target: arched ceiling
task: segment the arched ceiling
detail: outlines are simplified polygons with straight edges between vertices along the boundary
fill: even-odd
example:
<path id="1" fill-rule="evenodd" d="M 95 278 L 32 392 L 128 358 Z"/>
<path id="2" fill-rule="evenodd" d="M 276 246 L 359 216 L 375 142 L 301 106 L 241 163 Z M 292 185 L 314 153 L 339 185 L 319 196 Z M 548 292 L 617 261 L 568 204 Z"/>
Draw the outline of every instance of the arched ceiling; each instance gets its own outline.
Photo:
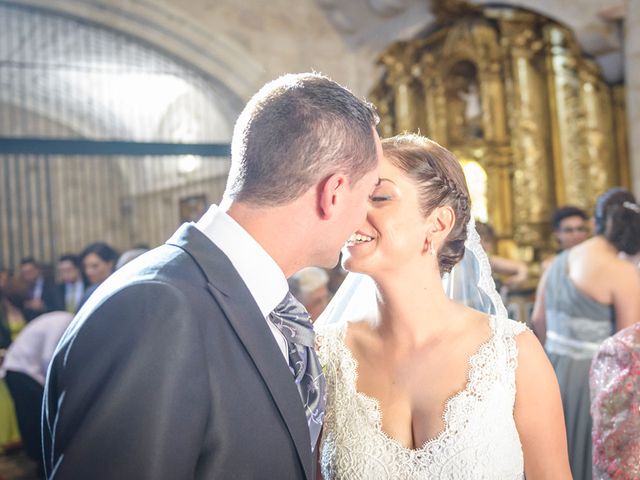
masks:
<path id="1" fill-rule="evenodd" d="M 0 3 L 27 5 L 50 10 L 109 27 L 147 42 L 160 48 L 216 79 L 232 92 L 236 98 L 246 100 L 254 93 L 256 83 L 254 79 L 264 77 L 264 68 L 246 49 L 243 45 L 225 33 L 193 20 L 184 14 L 185 3 L 195 3 L 181 0 L 156 1 L 152 0 L 138 0 L 134 2 L 125 2 L 113 0 L 21 0 L 17 2 L 0 0 Z"/>
<path id="2" fill-rule="evenodd" d="M 339 0 L 315 0 L 331 23 L 350 45 L 376 52 L 398 39 L 408 39 L 434 24 L 436 17 L 433 12 L 434 5 L 439 0 L 353 0 L 346 2 Z M 612 83 L 621 82 L 623 73 L 622 54 L 622 35 L 620 21 L 624 15 L 626 4 L 624 0 L 505 0 L 499 4 L 524 8 L 547 16 L 571 28 L 585 53 L 592 55 L 601 66 L 608 81 Z M 497 3 L 490 0 L 471 0 L 470 3 L 480 5 Z"/>
<path id="3" fill-rule="evenodd" d="M 359 95 L 365 95 L 376 80 L 375 56 L 394 40 L 411 38 L 434 23 L 433 5 L 443 0 L 304 0 L 293 2 L 282 0 L 237 2 L 233 0 L 138 0 L 134 3 L 115 0 L 30 0 L 10 1 L 0 0 L 0 4 L 30 5 L 50 9 L 113 28 L 154 45 L 192 65 L 216 80 L 224 91 L 229 105 L 228 121 L 231 125 L 244 103 L 265 82 L 284 72 L 318 70 L 349 86 Z M 531 9 L 564 23 L 573 29 L 584 51 L 597 59 L 610 83 L 619 82 L 622 77 L 622 46 L 620 26 L 626 0 L 506 0 L 500 3 Z M 469 0 L 476 4 L 492 3 L 486 0 Z"/>
<path id="4" fill-rule="evenodd" d="M 243 102 L 217 79 L 208 77 L 159 49 L 115 30 L 37 7 L 16 5 L 0 1 L 0 103 L 13 106 L 13 116 L 6 113 L 0 117 L 0 134 L 18 136 L 70 136 L 99 139 L 194 142 L 225 142 L 230 139 L 232 126 Z M 30 122 L 20 121 L 29 115 Z"/>

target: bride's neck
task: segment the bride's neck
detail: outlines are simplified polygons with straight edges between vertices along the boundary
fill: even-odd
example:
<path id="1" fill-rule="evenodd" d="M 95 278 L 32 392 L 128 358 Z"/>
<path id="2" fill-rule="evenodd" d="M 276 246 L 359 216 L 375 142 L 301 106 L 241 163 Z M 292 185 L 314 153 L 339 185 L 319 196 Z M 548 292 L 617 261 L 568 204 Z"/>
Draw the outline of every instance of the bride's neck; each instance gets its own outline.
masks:
<path id="1" fill-rule="evenodd" d="M 406 345 L 418 345 L 429 341 L 434 337 L 441 335 L 451 323 L 449 317 L 452 311 L 452 303 L 443 290 L 441 279 L 438 274 L 428 275 L 423 274 L 419 277 L 398 275 L 376 281 L 378 289 L 378 306 L 380 318 L 379 329 L 380 334 Z"/>

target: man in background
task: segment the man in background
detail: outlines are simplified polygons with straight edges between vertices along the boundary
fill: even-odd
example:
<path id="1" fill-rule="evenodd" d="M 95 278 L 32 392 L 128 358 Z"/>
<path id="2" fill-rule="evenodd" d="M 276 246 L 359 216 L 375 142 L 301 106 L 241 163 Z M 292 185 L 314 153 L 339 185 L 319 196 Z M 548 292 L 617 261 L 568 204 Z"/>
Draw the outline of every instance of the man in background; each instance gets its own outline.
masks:
<path id="1" fill-rule="evenodd" d="M 59 289 L 59 294 L 63 301 L 63 309 L 68 312 L 72 313 L 76 312 L 85 291 L 85 285 L 80 268 L 80 260 L 76 255 L 70 254 L 65 254 L 59 257 L 57 265 L 58 276 L 60 280 Z"/>
<path id="2" fill-rule="evenodd" d="M 19 277 L 27 289 L 28 293 L 27 299 L 24 303 L 23 311 L 27 322 L 44 313 L 50 312 L 61 308 L 61 303 L 56 286 L 53 279 L 45 276 L 39 263 L 32 257 L 26 257 L 20 262 Z"/>
<path id="3" fill-rule="evenodd" d="M 557 209 L 552 216 L 552 223 L 554 235 L 559 247 L 556 254 L 562 251 L 573 247 L 579 244 L 588 238 L 590 231 L 588 223 L 588 215 L 581 209 L 574 206 L 565 206 Z M 542 271 L 545 271 L 552 262 L 556 255 L 552 255 L 544 260 L 542 264 Z"/>

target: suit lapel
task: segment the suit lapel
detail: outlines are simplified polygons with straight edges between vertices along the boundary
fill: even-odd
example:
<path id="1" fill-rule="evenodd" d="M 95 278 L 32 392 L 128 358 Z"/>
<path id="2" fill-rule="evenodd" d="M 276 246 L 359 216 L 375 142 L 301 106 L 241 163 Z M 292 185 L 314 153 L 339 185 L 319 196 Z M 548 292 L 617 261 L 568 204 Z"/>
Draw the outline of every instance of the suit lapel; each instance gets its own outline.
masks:
<path id="1" fill-rule="evenodd" d="M 207 287 L 213 298 L 224 312 L 229 323 L 237 335 L 264 381 L 274 401 L 293 440 L 307 478 L 311 480 L 313 463 L 307 422 L 292 375 L 254 299 L 226 255 L 193 225 L 183 225 L 167 243 L 177 246 L 189 253 L 202 270 L 208 282 Z"/>

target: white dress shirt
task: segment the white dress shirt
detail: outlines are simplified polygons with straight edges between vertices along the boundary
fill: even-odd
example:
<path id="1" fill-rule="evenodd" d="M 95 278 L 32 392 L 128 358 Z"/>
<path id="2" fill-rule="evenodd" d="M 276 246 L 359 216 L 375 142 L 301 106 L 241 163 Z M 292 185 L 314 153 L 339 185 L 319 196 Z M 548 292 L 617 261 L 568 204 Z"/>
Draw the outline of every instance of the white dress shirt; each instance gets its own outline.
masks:
<path id="1" fill-rule="evenodd" d="M 33 286 L 31 292 L 31 296 L 30 300 L 42 299 L 43 288 L 44 284 L 44 279 L 42 275 L 40 275 L 36 280 L 36 281 Z"/>
<path id="2" fill-rule="evenodd" d="M 204 234 L 228 257 L 256 302 L 282 353 L 288 365 L 288 349 L 286 339 L 273 323 L 266 318 L 285 297 L 289 289 L 287 281 L 279 266 L 252 236 L 220 207 L 212 204 L 209 209 L 195 225 Z"/>
<path id="3" fill-rule="evenodd" d="M 73 313 L 57 311 L 40 315 L 27 324 L 12 343 L 7 351 L 5 359 L 0 371 L 0 378 L 4 377 L 7 371 L 19 372 L 29 376 L 44 386 L 47 370 L 53 356 L 56 347 L 61 337 L 73 318 Z"/>

